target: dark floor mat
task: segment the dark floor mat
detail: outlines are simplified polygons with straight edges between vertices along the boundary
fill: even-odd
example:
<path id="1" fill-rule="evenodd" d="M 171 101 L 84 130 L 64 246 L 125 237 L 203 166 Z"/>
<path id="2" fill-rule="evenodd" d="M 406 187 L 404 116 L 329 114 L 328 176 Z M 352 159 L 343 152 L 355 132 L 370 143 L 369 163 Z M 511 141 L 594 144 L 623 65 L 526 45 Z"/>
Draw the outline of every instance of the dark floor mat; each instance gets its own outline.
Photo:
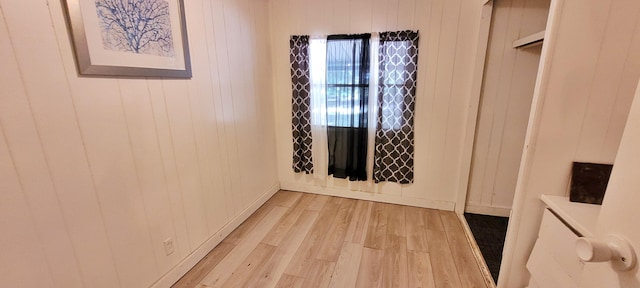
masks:
<path id="1" fill-rule="evenodd" d="M 466 219 L 483 256 L 495 282 L 497 282 L 500 266 L 508 222 L 508 217 L 502 217 L 465 213 L 464 215 Z"/>

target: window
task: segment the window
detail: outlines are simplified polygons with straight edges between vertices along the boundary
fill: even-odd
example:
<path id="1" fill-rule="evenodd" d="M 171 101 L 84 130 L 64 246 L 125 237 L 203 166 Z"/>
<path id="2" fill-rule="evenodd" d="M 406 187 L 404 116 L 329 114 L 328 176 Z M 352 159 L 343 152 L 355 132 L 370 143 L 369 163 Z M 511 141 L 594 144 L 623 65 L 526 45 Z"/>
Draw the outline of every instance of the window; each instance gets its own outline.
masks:
<path id="1" fill-rule="evenodd" d="M 313 173 L 322 178 L 325 172 L 338 178 L 348 178 L 352 180 L 367 180 L 367 164 L 373 172 L 374 182 L 389 181 L 400 183 L 413 183 L 413 119 L 415 103 L 418 51 L 418 32 L 408 31 L 379 33 L 380 37 L 371 41 L 371 34 L 347 35 L 334 35 L 324 38 L 317 38 L 306 36 L 292 36 L 291 47 L 293 97 L 294 167 L 318 167 Z M 303 138 L 309 134 L 313 136 L 312 145 L 296 145 L 296 143 L 311 143 L 310 139 Z M 366 153 L 375 149 L 375 153 Z M 374 144 L 374 149 L 367 148 Z M 308 41 L 297 42 L 301 39 Z"/>
<path id="2" fill-rule="evenodd" d="M 367 127 L 368 98 L 369 92 L 369 44 L 370 34 L 352 35 L 331 36 L 327 38 L 326 59 L 326 91 L 327 125 L 337 127 L 346 127 L 363 128 Z"/>

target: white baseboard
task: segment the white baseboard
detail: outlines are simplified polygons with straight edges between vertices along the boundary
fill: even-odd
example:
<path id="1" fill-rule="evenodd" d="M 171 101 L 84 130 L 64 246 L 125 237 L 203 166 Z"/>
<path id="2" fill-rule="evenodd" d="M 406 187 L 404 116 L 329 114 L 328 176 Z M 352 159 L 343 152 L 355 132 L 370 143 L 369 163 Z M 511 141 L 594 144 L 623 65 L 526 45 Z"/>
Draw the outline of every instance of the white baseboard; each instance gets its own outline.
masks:
<path id="1" fill-rule="evenodd" d="M 281 189 L 286 190 L 333 196 L 355 199 L 395 204 L 442 210 L 453 211 L 455 207 L 455 202 L 451 201 L 443 201 L 433 200 L 411 197 L 406 197 L 395 195 L 378 194 L 374 193 L 326 187 L 320 187 L 312 185 L 293 183 L 281 183 Z"/>
<path id="2" fill-rule="evenodd" d="M 230 221 L 212 236 L 185 258 L 177 265 L 164 275 L 157 281 L 150 286 L 153 288 L 162 288 L 169 287 L 175 283 L 198 263 L 203 258 L 236 228 L 241 224 L 280 189 L 280 184 L 275 184 L 266 191 L 257 199 L 237 216 Z"/>
<path id="3" fill-rule="evenodd" d="M 484 206 L 469 204 L 467 204 L 465 208 L 465 212 L 469 213 L 485 215 L 504 217 L 510 217 L 511 212 L 511 208 L 498 207 Z"/>

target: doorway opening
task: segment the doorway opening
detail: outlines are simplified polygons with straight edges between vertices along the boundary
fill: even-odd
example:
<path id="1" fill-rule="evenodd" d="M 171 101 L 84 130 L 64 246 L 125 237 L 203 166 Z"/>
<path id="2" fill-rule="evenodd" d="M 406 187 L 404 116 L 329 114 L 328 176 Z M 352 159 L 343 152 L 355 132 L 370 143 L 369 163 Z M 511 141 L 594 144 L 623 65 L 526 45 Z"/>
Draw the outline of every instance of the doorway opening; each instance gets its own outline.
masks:
<path id="1" fill-rule="evenodd" d="M 542 49 L 542 39 L 546 25 L 551 0 L 536 1 L 516 0 L 493 0 L 492 9 L 485 59 L 482 76 L 471 161 L 464 215 L 494 280 L 497 281 L 508 222 L 515 193 L 516 185 Z"/>

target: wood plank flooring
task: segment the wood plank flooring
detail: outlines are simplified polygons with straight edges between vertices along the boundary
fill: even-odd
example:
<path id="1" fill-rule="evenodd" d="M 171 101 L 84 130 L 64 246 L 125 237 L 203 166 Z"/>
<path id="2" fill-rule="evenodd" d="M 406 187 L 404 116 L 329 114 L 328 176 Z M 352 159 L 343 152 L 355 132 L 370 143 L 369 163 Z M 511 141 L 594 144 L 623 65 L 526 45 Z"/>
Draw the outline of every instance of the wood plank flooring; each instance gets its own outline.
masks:
<path id="1" fill-rule="evenodd" d="M 366 201 L 286 191 L 279 191 L 172 287 L 176 288 L 247 287 L 426 287 L 487 287 L 458 218 L 453 212 L 449 212 Z"/>

